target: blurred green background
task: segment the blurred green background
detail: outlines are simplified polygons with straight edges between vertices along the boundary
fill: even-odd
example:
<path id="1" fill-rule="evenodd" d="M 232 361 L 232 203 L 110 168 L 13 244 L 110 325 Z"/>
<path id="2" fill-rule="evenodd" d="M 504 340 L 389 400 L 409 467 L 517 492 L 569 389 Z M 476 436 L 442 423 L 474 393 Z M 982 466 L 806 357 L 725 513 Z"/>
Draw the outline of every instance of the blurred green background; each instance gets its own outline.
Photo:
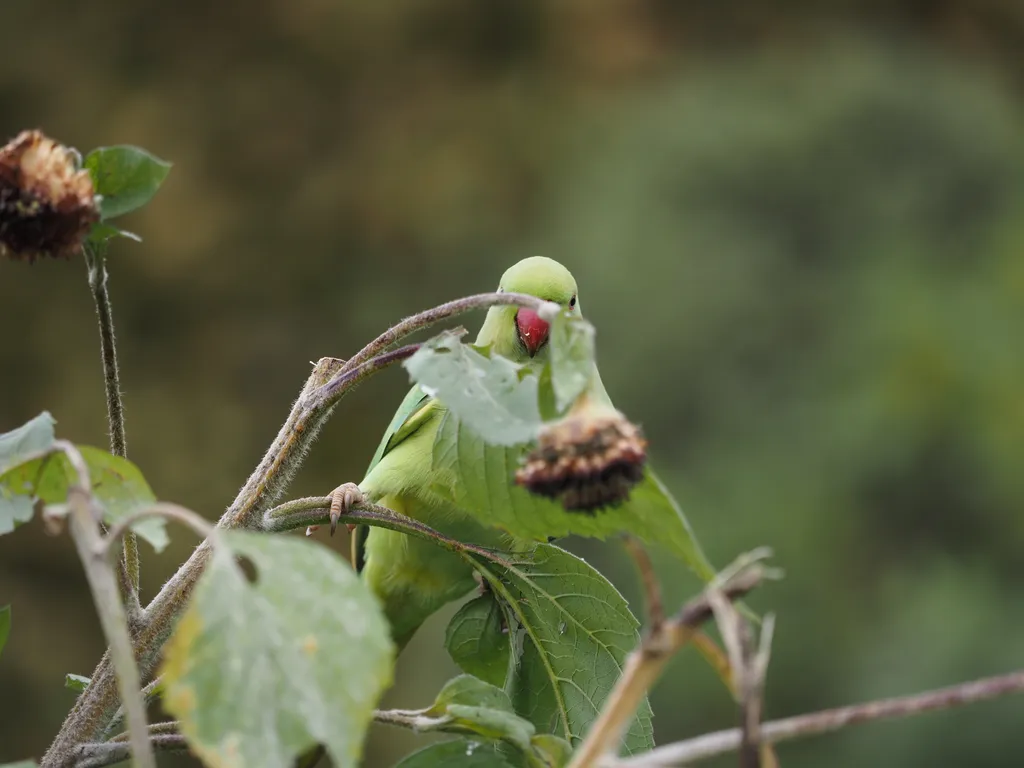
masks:
<path id="1" fill-rule="evenodd" d="M 718 565 L 754 545 L 771 545 L 788 577 L 751 601 L 779 615 L 765 714 L 773 717 L 946 684 L 1020 667 L 1024 658 L 1024 351 L 1024 6 L 1016 0 L 678 3 L 665 0 L 542 3 L 519 0 L 347 3 L 320 0 L 205 2 L 4 0 L 5 56 L 0 72 L 0 138 L 33 126 L 82 149 L 112 143 L 138 143 L 176 165 L 154 204 L 124 222 L 146 242 L 115 244 L 110 263 L 131 456 L 159 494 L 216 519 L 257 461 L 318 356 L 347 356 L 392 321 L 452 297 L 493 288 L 506 265 L 534 252 L 560 259 L 574 271 L 598 335 L 603 378 L 619 407 L 647 428 L 654 460 Z M 38 522 L 0 540 L 0 603 L 13 603 L 14 629 L 0 663 L 0 760 L 41 755 L 73 700 L 64 673 L 89 674 L 104 644 L 68 537 L 48 537 Z M 0 263 L 0 326 L 6 329 L 0 377 L 0 431 L 50 409 L 63 437 L 105 446 L 105 415 L 97 337 L 83 264 Z M 1020 698 L 783 745 L 778 754 L 786 766 L 1007 766 L 1024 764 Z M 395 369 L 342 403 L 289 493 L 310 495 L 359 478 L 408 381 Z M 659 743 L 733 724 L 735 708 L 707 668 L 691 652 L 678 659 L 652 697 Z M 440 642 L 449 612 L 428 624 L 403 656 L 387 706 L 424 706 L 454 669 Z M 636 601 L 635 575 L 616 544 L 572 543 Z M 423 738 L 375 726 L 365 765 L 388 766 Z M 150 597 L 195 543 L 181 530 L 169 552 L 144 558 L 144 588 Z M 658 568 L 673 602 L 692 594 L 697 584 L 683 569 L 661 558 Z"/>

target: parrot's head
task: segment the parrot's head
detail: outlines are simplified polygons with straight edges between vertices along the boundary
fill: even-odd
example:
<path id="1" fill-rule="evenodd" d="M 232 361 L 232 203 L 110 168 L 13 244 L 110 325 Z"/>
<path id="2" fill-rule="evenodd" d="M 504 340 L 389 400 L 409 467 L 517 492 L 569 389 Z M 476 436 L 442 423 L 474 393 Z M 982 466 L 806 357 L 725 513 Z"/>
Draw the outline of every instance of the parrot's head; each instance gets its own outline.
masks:
<path id="1" fill-rule="evenodd" d="M 478 342 L 496 344 L 500 353 L 513 359 L 541 358 L 546 354 L 549 331 L 549 323 L 543 319 L 532 309 L 509 306 L 491 308 Z M 498 291 L 528 294 L 560 305 L 567 310 L 578 313 L 580 309 L 576 282 L 571 273 L 559 263 L 549 258 L 535 256 L 522 260 L 508 269 L 501 278 Z"/>

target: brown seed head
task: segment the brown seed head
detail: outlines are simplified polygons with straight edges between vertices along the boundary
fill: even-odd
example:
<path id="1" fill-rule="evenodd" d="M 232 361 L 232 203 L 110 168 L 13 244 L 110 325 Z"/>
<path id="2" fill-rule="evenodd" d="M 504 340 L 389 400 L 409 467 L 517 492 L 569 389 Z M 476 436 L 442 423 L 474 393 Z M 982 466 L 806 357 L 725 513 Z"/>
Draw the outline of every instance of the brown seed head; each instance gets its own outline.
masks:
<path id="1" fill-rule="evenodd" d="M 639 428 L 614 410 L 599 410 L 586 407 L 572 411 L 567 417 L 546 427 L 540 434 L 536 448 L 524 457 L 523 465 L 516 472 L 516 482 L 535 494 L 558 500 L 566 510 L 593 513 L 607 506 L 614 506 L 627 499 L 633 486 L 642 479 L 647 444 Z"/>
<path id="2" fill-rule="evenodd" d="M 13 259 L 33 261 L 37 256 L 68 257 L 79 251 L 83 240 L 94 222 L 99 221 L 99 210 L 93 185 L 88 171 L 77 169 L 73 152 L 37 131 L 24 131 L 0 150 L 0 256 L 7 256 Z"/>

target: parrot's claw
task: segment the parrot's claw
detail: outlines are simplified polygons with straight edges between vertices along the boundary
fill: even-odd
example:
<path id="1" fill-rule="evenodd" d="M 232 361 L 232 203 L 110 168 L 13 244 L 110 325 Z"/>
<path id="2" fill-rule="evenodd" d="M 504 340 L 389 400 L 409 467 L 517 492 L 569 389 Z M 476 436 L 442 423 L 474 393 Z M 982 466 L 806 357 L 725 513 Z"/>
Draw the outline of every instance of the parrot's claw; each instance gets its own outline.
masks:
<path id="1" fill-rule="evenodd" d="M 340 486 L 330 493 L 331 502 L 330 509 L 330 535 L 334 535 L 341 514 L 348 514 L 353 507 L 365 502 L 365 496 L 357 484 L 349 482 Z M 349 523 L 348 527 L 350 531 L 354 529 L 355 525 Z"/>

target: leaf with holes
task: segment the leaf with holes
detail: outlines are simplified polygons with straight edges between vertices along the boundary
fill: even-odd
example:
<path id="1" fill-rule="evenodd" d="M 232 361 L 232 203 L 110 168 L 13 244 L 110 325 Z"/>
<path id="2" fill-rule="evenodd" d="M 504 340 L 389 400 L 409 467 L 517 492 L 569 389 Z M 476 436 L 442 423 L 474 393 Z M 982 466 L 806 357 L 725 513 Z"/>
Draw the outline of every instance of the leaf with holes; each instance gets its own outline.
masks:
<path id="1" fill-rule="evenodd" d="M 170 172 L 171 164 L 156 157 L 145 150 L 131 146 L 114 146 L 95 149 L 85 157 L 84 166 L 90 173 L 97 194 L 102 196 L 100 207 L 102 220 L 107 220 L 126 214 L 143 206 L 152 199 Z"/>
<path id="2" fill-rule="evenodd" d="M 476 516 L 485 524 L 503 529 L 519 537 L 540 541 L 574 534 L 604 539 L 619 532 L 628 532 L 648 543 L 663 546 L 685 562 L 704 581 L 710 580 L 715 573 L 681 510 L 651 469 L 646 469 L 643 480 L 633 489 L 628 500 L 618 505 L 589 514 L 567 511 L 557 502 L 533 495 L 514 483 L 514 474 L 526 447 L 491 445 L 465 426 L 455 414 L 448 412 L 440 425 L 433 447 L 433 468 L 455 479 L 451 486 L 435 486 L 435 490 L 451 499 L 457 506 Z"/>
<path id="3" fill-rule="evenodd" d="M 638 623 L 620 594 L 601 574 L 579 558 L 555 546 L 541 543 L 531 555 L 517 557 L 505 567 L 495 560 L 476 556 L 481 573 L 517 620 L 525 633 L 522 655 L 506 688 L 517 712 L 528 719 L 541 731 L 563 737 L 576 746 L 596 717 L 620 675 L 625 658 L 639 642 Z M 650 707 L 645 699 L 625 738 L 625 750 L 634 753 L 654 746 Z"/>
<path id="4" fill-rule="evenodd" d="M 464 604 L 449 622 L 446 632 L 445 646 L 450 656 L 462 670 L 493 685 L 503 686 L 507 675 L 510 652 L 510 636 L 503 628 L 503 614 L 500 606 L 491 593 L 473 599 Z"/>
<path id="5" fill-rule="evenodd" d="M 403 363 L 411 376 L 425 392 L 435 396 L 452 411 L 459 414 L 467 426 L 489 443 L 508 445 L 529 441 L 534 438 L 542 423 L 538 405 L 536 376 L 528 375 L 527 369 L 500 356 L 483 352 L 460 342 L 457 334 L 448 332 L 429 340 L 411 357 Z"/>
<path id="6" fill-rule="evenodd" d="M 345 562 L 330 549 L 297 539 L 239 532 L 218 532 L 218 540 L 229 548 L 217 546 L 187 608 L 167 645 L 162 670 L 165 708 L 180 720 L 182 732 L 194 752 L 209 766 L 257 765 L 272 768 L 290 766 L 293 759 L 318 743 L 323 743 L 337 766 L 356 766 L 377 700 L 392 680 L 394 649 L 379 603 Z M 249 583 L 234 556 L 246 556 L 256 567 L 255 583 Z"/>
<path id="7" fill-rule="evenodd" d="M 88 468 L 94 498 L 101 508 L 103 519 L 109 523 L 114 523 L 154 503 L 156 498 L 140 470 L 131 462 L 94 447 L 77 446 Z M 20 509 L 27 508 L 30 516 L 36 500 L 48 505 L 61 505 L 66 500 L 71 483 L 78 480 L 64 453 L 55 452 L 17 465 L 0 475 L 0 533 L 5 532 L 2 523 L 5 509 L 16 515 Z M 165 520 L 159 516 L 138 521 L 131 529 L 152 545 L 157 552 L 162 551 L 168 543 Z"/>

